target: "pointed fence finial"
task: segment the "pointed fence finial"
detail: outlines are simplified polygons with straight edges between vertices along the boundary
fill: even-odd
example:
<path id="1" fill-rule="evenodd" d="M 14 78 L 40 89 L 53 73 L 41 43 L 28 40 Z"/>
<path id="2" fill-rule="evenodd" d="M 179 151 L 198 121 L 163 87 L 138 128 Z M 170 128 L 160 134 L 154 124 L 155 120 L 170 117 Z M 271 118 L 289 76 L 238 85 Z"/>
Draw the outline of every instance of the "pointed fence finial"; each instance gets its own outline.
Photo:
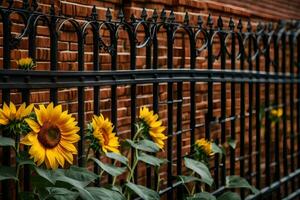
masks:
<path id="1" fill-rule="evenodd" d="M 38 6 L 37 0 L 32 0 L 32 1 L 31 5 L 34 11 L 37 10 Z"/>
<path id="2" fill-rule="evenodd" d="M 240 18 L 237 25 L 237 29 L 241 32 L 243 28 L 242 20 Z"/>
<path id="3" fill-rule="evenodd" d="M 184 18 L 184 24 L 188 25 L 189 23 L 189 16 L 188 12 L 186 12 Z"/>
<path id="4" fill-rule="evenodd" d="M 161 12 L 160 18 L 163 22 L 166 21 L 166 12 L 164 8 Z"/>
<path id="5" fill-rule="evenodd" d="M 91 16 L 93 20 L 97 20 L 98 19 L 98 15 L 97 10 L 95 4 L 92 9 L 92 11 Z"/>
<path id="6" fill-rule="evenodd" d="M 213 27 L 213 20 L 211 14 L 209 13 L 207 20 L 207 26 L 211 27 L 209 28 L 212 29 Z"/>
<path id="7" fill-rule="evenodd" d="M 232 17 L 230 17 L 229 24 L 229 26 L 230 30 L 234 30 L 235 25 Z"/>
<path id="8" fill-rule="evenodd" d="M 158 14 L 156 9 L 154 9 L 152 16 L 153 21 L 156 22 L 158 18 Z"/>
<path id="9" fill-rule="evenodd" d="M 261 31 L 263 29 L 263 25 L 261 21 L 260 20 L 258 24 L 257 25 L 257 29 L 256 27 L 257 32 Z"/>
<path id="10" fill-rule="evenodd" d="M 136 22 L 136 18 L 133 13 L 132 13 L 130 17 L 130 19 L 133 23 Z"/>
<path id="11" fill-rule="evenodd" d="M 199 28 L 202 28 L 203 22 L 203 20 L 201 16 L 198 16 L 197 23 Z"/>
<path id="12" fill-rule="evenodd" d="M 124 21 L 124 15 L 122 7 L 119 11 L 118 16 L 117 18 L 121 21 Z"/>
<path id="13" fill-rule="evenodd" d="M 175 21 L 175 17 L 173 9 L 171 10 L 168 20 L 169 18 L 169 22 L 174 22 Z"/>
<path id="14" fill-rule="evenodd" d="M 251 32 L 252 28 L 251 21 L 252 20 L 248 19 L 247 24 L 247 31 L 250 32 Z"/>
<path id="15" fill-rule="evenodd" d="M 147 12 L 145 8 L 142 9 L 141 18 L 144 20 L 146 20 L 147 16 Z"/>
<path id="16" fill-rule="evenodd" d="M 270 33 L 273 29 L 273 23 L 271 22 L 269 23 L 268 24 L 268 30 Z"/>
<path id="17" fill-rule="evenodd" d="M 51 1 L 50 9 L 50 13 L 51 15 L 55 15 L 55 8 L 54 3 L 55 2 Z"/>
<path id="18" fill-rule="evenodd" d="M 22 8 L 27 10 L 29 7 L 29 1 L 27 0 L 23 0 L 23 3 Z"/>
<path id="19" fill-rule="evenodd" d="M 112 15 L 110 9 L 111 8 L 107 8 L 106 15 L 105 14 L 106 18 L 107 21 L 111 21 L 112 17 Z"/>
<path id="20" fill-rule="evenodd" d="M 223 21 L 221 16 L 219 16 L 217 23 L 219 29 L 222 30 L 223 26 Z"/>

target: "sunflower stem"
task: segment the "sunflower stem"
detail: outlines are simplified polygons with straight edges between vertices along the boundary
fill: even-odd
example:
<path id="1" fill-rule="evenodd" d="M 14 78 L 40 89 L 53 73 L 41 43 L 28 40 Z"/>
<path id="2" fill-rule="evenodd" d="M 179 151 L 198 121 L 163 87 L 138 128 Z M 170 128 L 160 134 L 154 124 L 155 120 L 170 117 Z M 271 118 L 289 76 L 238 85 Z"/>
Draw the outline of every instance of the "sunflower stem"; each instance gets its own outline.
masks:
<path id="1" fill-rule="evenodd" d="M 85 160 L 85 166 L 87 166 L 89 153 L 90 153 L 91 146 L 89 145 L 88 149 L 86 153 Z"/>
<path id="2" fill-rule="evenodd" d="M 134 181 L 133 177 L 135 169 L 138 163 L 138 151 L 139 150 L 135 149 L 134 160 L 132 167 L 130 171 L 130 174 L 128 178 L 127 177 L 127 181 L 130 181 L 132 179 L 133 184 L 134 182 Z"/>

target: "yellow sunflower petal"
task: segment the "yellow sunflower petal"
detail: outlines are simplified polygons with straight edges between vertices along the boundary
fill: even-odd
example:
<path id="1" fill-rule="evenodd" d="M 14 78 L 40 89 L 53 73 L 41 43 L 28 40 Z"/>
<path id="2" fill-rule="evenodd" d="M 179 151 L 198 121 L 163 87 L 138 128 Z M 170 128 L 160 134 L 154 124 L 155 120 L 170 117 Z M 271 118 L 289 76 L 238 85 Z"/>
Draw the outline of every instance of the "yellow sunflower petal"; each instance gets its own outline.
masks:
<path id="1" fill-rule="evenodd" d="M 36 133 L 38 133 L 40 130 L 40 125 L 33 120 L 28 118 L 24 120 L 26 121 L 26 122 L 32 130 Z"/>
<path id="2" fill-rule="evenodd" d="M 58 167 L 58 163 L 56 159 L 55 153 L 56 152 L 51 149 L 46 149 L 46 158 L 48 162 L 51 169 L 57 169 Z"/>
<path id="3" fill-rule="evenodd" d="M 30 104 L 30 105 L 26 107 L 24 111 L 20 114 L 20 118 L 22 118 L 26 117 L 32 112 L 34 105 L 35 104 Z"/>
<path id="4" fill-rule="evenodd" d="M 16 112 L 16 119 L 21 119 L 21 113 L 23 113 L 25 109 L 26 105 L 26 103 L 23 103 L 18 109 Z"/>
<path id="5" fill-rule="evenodd" d="M 37 135 L 37 134 L 33 132 L 29 132 L 31 133 L 28 133 L 25 137 L 20 140 L 20 143 L 26 145 L 32 145 L 34 140 L 36 139 Z"/>

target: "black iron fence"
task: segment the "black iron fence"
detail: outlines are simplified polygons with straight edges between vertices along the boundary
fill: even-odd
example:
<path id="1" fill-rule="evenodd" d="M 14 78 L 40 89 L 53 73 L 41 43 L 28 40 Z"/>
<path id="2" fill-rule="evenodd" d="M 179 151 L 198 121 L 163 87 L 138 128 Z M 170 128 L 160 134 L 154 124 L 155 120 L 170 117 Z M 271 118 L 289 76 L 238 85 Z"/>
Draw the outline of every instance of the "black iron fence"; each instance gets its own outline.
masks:
<path id="1" fill-rule="evenodd" d="M 92 10 L 91 16 L 84 21 L 56 14 L 53 4 L 48 14 L 39 12 L 37 0 L 30 1 L 24 0 L 21 8 L 14 6 L 15 1 L 10 0 L 0 6 L 3 57 L 3 65 L 0 71 L 0 88 L 2 92 L 2 102 L 9 102 L 11 90 L 20 89 L 23 101 L 29 103 L 31 89 L 50 89 L 50 101 L 58 103 L 58 88 L 77 88 L 78 96 L 78 121 L 81 128 L 80 135 L 83 139 L 85 120 L 85 87 L 93 87 L 93 108 L 95 115 L 100 113 L 99 101 L 101 86 L 111 86 L 111 119 L 114 124 L 118 124 L 117 114 L 118 110 L 117 86 L 130 85 L 130 101 L 131 130 L 133 134 L 136 111 L 137 86 L 141 84 L 152 84 L 153 100 L 153 108 L 156 113 L 159 109 L 159 84 L 167 84 L 167 130 L 168 138 L 166 151 L 168 162 L 167 166 L 166 185 L 159 193 L 163 196 L 167 196 L 168 199 L 181 198 L 180 185 L 174 176 L 182 174 L 182 132 L 189 132 L 190 145 L 194 144 L 201 127 L 205 129 L 205 137 L 210 140 L 212 127 L 220 125 L 218 136 L 213 138 L 217 143 L 224 144 L 228 137 L 238 141 L 239 151 L 231 148 L 229 155 L 220 161 L 216 158 L 213 169 L 216 189 L 216 195 L 224 189 L 226 174 L 239 174 L 247 179 L 261 191 L 248 199 L 271 199 L 274 194 L 281 198 L 292 199 L 299 198 L 300 176 L 300 77 L 300 26 L 295 22 L 280 22 L 276 26 L 259 24 L 254 28 L 248 20 L 246 29 L 240 19 L 236 24 L 231 17 L 227 26 L 219 16 L 216 26 L 210 14 L 205 23 L 200 16 L 196 25 L 190 25 L 188 12 L 184 17 L 184 22 L 177 22 L 173 11 L 167 13 L 164 9 L 159 16 L 155 9 L 150 18 L 144 8 L 140 17 L 132 16 L 127 20 L 121 10 L 116 20 L 112 19 L 112 13 L 108 8 L 104 21 L 97 14 L 96 6 Z M 16 49 L 24 38 L 28 38 L 28 56 L 36 60 L 36 38 L 38 25 L 48 27 L 50 42 L 50 71 L 28 71 L 11 69 L 11 50 Z M 78 71 L 61 71 L 58 67 L 58 34 L 68 22 L 77 35 L 78 54 L 77 61 Z M 128 34 L 130 53 L 129 70 L 118 70 L 118 33 L 121 29 Z M 190 68 L 181 65 L 174 70 L 173 57 L 173 46 L 177 33 L 184 34 L 188 51 L 185 60 Z M 196 84 L 207 84 L 207 110 L 204 123 L 196 123 Z M 189 83 L 189 129 L 183 129 L 182 120 L 183 83 Z M 85 71 L 85 42 L 88 30 L 91 31 L 93 44 L 93 71 Z M 158 36 L 160 32 L 164 32 L 167 45 L 167 68 L 161 68 L 158 61 L 160 44 Z M 100 50 L 108 53 L 111 58 L 111 70 L 102 70 L 99 56 Z M 145 48 L 146 56 L 145 69 L 136 69 L 137 50 L 141 48 Z M 19 35 L 12 34 L 12 25 L 15 19 L 11 15 L 17 15 L 24 28 Z M 270 118 L 270 110 L 283 108 L 283 117 L 274 125 Z M 215 114 L 214 89 L 215 84 L 220 84 L 220 111 Z M 2 165 L 10 165 L 10 151 L 4 148 L 2 156 Z M 78 143 L 79 154 L 78 165 L 82 165 L 82 156 L 84 148 L 84 139 Z M 146 175 L 147 185 L 151 186 L 153 172 L 148 166 Z M 29 188 L 29 170 L 25 168 L 24 184 L 25 190 Z M 10 194 L 6 184 L 2 182 L 2 191 L 4 199 Z M 207 68 L 199 67 L 198 57 L 204 57 Z M 107 30 L 109 41 L 102 39 L 101 30 Z M 177 96 L 173 96 L 173 86 L 177 86 Z M 175 159 L 171 149 L 177 146 Z M 138 36 L 141 31 L 143 36 L 141 42 Z M 213 66 L 217 61 L 218 67 Z"/>

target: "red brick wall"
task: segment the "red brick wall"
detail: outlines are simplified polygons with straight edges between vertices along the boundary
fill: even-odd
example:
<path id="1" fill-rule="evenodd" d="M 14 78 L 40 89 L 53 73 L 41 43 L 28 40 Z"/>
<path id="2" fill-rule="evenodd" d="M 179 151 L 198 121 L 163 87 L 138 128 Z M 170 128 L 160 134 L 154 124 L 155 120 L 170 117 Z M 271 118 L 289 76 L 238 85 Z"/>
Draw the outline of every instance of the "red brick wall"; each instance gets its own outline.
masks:
<path id="1" fill-rule="evenodd" d="M 254 28 L 259 20 L 276 22 L 280 19 L 300 19 L 300 2 L 296 0 L 291 0 L 287 2 L 283 0 L 247 0 L 243 1 L 235 0 L 219 0 L 215 1 L 205 0 L 131 0 L 124 0 L 123 4 L 125 15 L 128 18 L 132 13 L 139 17 L 143 6 L 148 9 L 148 16 L 152 14 L 153 9 L 157 8 L 159 12 L 166 7 L 168 14 L 170 9 L 174 9 L 177 21 L 183 21 L 184 12 L 188 10 L 190 17 L 190 23 L 196 23 L 198 15 L 201 15 L 205 21 L 209 13 L 212 13 L 215 21 L 219 15 L 224 16 L 224 26 L 228 26 L 229 17 L 232 16 L 236 23 L 238 18 L 244 19 L 244 29 L 246 26 L 246 19 L 251 18 Z M 105 13 L 107 8 L 111 8 L 114 18 L 116 18 L 117 11 L 121 4 L 118 0 L 107 1 L 91 0 L 67 0 L 65 1 L 55 1 L 56 8 L 56 12 L 69 17 L 71 16 L 80 19 L 84 19 L 91 14 L 92 5 L 96 5 L 99 19 L 105 19 Z M 59 70 L 77 70 L 77 37 L 71 27 L 67 25 L 64 30 L 59 35 L 58 52 L 58 66 Z M 120 86 L 117 88 L 118 100 L 118 122 L 117 126 L 120 137 L 125 138 L 129 136 L 130 132 L 130 86 Z M 49 62 L 50 58 L 50 45 L 49 32 L 45 26 L 41 25 L 38 27 L 37 46 L 37 70 L 49 70 L 50 66 Z M 204 115 L 207 111 L 207 84 L 201 83 L 197 83 L 196 90 L 196 124 L 200 125 L 204 123 Z M 186 37 L 179 33 L 176 37 L 174 45 L 174 67 L 178 68 L 182 62 L 182 59 L 186 58 L 185 64 L 184 68 L 189 68 L 189 46 L 185 43 Z M 118 42 L 118 70 L 129 69 L 129 59 L 130 59 L 128 39 L 123 31 L 120 35 Z M 59 89 L 59 101 L 67 109 L 76 116 L 77 110 L 77 89 Z M 146 84 L 137 86 L 137 106 L 147 105 L 152 106 L 152 84 Z M 190 110 L 189 100 L 189 84 L 184 82 L 183 99 L 183 130 L 189 130 L 189 112 Z M 111 103 L 110 99 L 111 93 L 110 87 L 101 87 L 100 111 L 106 116 L 110 117 L 110 111 Z M 88 34 L 85 44 L 85 53 L 84 57 L 86 70 L 92 70 L 93 58 L 92 50 L 93 46 L 92 41 L 92 34 Z M 165 34 L 160 32 L 159 37 L 159 68 L 166 68 L 167 54 Z M 24 37 L 18 49 L 12 51 L 12 67 L 16 66 L 15 60 L 27 56 L 28 43 L 28 39 Z M 86 121 L 90 120 L 93 113 L 93 88 L 86 88 L 85 93 L 85 105 Z M 167 99 L 166 84 L 160 84 L 160 105 L 159 114 L 166 124 L 167 111 L 165 103 Z M 49 91 L 43 90 L 32 90 L 31 94 L 30 101 L 34 103 L 42 103 L 49 102 Z M 220 117 L 220 83 L 214 84 L 214 116 Z M 111 64 L 110 55 L 102 51 L 99 55 L 102 70 L 109 70 Z M 137 50 L 137 69 L 145 68 L 146 61 L 145 58 L 146 50 L 143 48 Z M 189 131 L 187 131 L 183 135 L 183 155 L 189 152 Z M 197 58 L 196 68 L 207 68 L 207 63 L 206 55 L 204 54 Z M 45 13 L 49 13 L 49 6 L 50 0 L 41 0 L 39 8 Z M 21 97 L 19 91 L 14 91 L 11 95 L 12 101 L 20 103 Z M 228 83 L 227 88 L 227 116 L 230 116 L 230 88 Z M 22 30 L 23 26 L 19 23 L 15 23 L 12 28 L 13 33 L 17 34 Z M 220 127 L 216 126 L 212 128 L 212 138 L 220 137 Z M 236 113 L 239 113 L 240 106 L 239 99 L 239 85 L 237 85 Z M 204 137 L 204 127 L 199 127 L 196 131 L 197 138 Z M 102 34 L 105 40 L 109 41 L 107 31 L 103 31 Z M 214 62 L 214 68 L 220 68 L 220 61 Z M 275 86 L 271 86 L 271 99 L 274 99 L 273 92 Z M 177 98 L 176 85 L 174 83 L 174 97 Z M 227 136 L 231 135 L 230 134 L 229 122 L 227 125 Z M 140 173 L 142 184 L 145 172 Z M 174 130 L 176 130 L 176 116 L 174 116 Z M 239 130 L 239 122 L 237 122 L 237 137 Z M 139 37 L 142 41 L 143 34 L 139 32 Z M 0 48 L 0 55 L 4 52 L 2 46 Z M 248 98 L 246 98 L 246 111 L 248 107 Z M 250 126 L 246 123 L 246 132 Z M 176 153 L 174 147 L 174 159 L 176 159 Z M 166 168 L 162 168 L 162 173 L 166 172 Z M 174 113 L 176 113 L 176 103 L 174 106 Z M 246 86 L 246 94 L 248 94 L 248 86 Z M 248 141 L 246 141 L 246 150 L 248 147 Z M 228 59 L 227 66 L 229 68 L 230 64 Z M 261 97 L 263 97 L 263 87 L 262 88 Z M 176 140 L 174 137 L 174 144 L 176 147 Z M 18 3 L 14 6 L 19 6 L 22 4 Z M 219 45 L 215 45 L 216 51 Z M 0 43 L 4 44 L 1 38 Z M 0 34 L 2 38 L 2 28 Z M 3 60 L 0 56 L 1 64 Z M 237 171 L 239 167 L 237 162 Z M 17 15 L 15 20 L 18 21 Z M 261 68 L 263 71 L 263 64 Z M 239 151 L 238 147 L 237 156 Z"/>

